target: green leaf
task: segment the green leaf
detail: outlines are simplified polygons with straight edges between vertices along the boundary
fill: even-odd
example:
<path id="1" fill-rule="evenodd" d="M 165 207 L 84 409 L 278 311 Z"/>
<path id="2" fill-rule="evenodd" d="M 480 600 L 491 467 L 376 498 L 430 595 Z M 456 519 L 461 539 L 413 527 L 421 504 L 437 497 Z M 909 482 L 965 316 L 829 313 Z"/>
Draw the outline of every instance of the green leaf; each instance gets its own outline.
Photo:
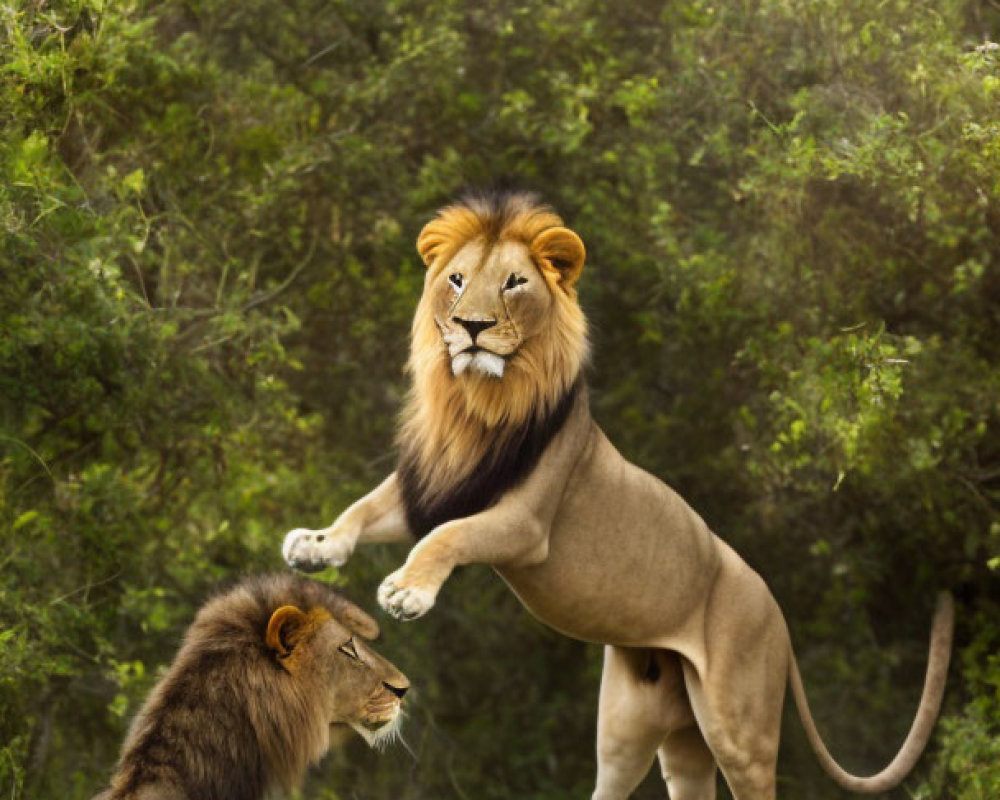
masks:
<path id="1" fill-rule="evenodd" d="M 33 521 L 38 518 L 39 514 L 38 510 L 30 510 L 19 515 L 12 525 L 12 530 L 16 531 L 29 524 Z"/>

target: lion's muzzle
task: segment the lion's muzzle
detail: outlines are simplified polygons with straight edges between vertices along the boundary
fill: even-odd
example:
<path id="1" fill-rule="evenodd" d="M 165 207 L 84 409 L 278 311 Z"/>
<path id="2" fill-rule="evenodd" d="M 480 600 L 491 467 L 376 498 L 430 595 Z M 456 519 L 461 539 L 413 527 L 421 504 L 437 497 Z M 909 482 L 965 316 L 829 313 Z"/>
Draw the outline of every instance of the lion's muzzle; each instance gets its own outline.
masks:
<path id="1" fill-rule="evenodd" d="M 495 326 L 497 323 L 497 319 L 465 319 L 457 317 L 452 317 L 452 321 L 462 326 L 468 333 L 473 344 L 475 345 L 478 334 L 483 331 Z"/>

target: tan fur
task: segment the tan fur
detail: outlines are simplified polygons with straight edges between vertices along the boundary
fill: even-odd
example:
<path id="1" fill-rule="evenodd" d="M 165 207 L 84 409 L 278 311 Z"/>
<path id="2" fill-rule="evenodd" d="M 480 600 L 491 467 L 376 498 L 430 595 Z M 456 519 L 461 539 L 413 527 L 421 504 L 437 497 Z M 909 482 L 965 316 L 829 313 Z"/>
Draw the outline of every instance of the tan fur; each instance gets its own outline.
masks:
<path id="1" fill-rule="evenodd" d="M 737 800 L 773 800 L 782 704 L 789 680 L 806 730 L 825 768 L 841 784 L 856 791 L 883 791 L 898 783 L 915 763 L 927 741 L 943 695 L 953 624 L 951 600 L 943 599 L 934 615 L 927 679 L 914 726 L 893 763 L 877 776 L 862 779 L 844 772 L 826 753 L 808 711 L 784 619 L 762 579 L 667 485 L 623 459 L 592 420 L 585 391 L 532 470 L 494 504 L 475 514 L 441 523 L 413 547 L 404 566 L 386 578 L 378 592 L 381 605 L 401 620 L 426 614 L 453 568 L 466 563 L 490 563 L 536 617 L 570 636 L 607 645 L 599 706 L 597 800 L 622 800 L 633 790 L 657 757 L 672 800 L 713 800 L 717 764 Z M 429 269 L 415 321 L 410 363 L 414 385 L 399 438 L 404 446 L 419 442 L 425 492 L 442 494 L 530 414 L 539 414 L 576 381 L 587 351 L 583 318 L 571 288 L 583 262 L 583 246 L 547 208 L 532 212 L 530 198 L 518 197 L 500 207 L 474 203 L 447 209 L 424 229 L 417 246 Z M 296 530 L 287 535 L 283 551 L 288 563 L 305 569 L 345 561 L 359 542 L 411 539 L 399 477 L 396 472 L 322 531 Z M 489 347 L 509 364 L 501 378 L 455 373 L 455 354 L 464 344 L 451 341 L 462 320 L 489 320 L 506 333 Z M 512 305 L 508 322 L 497 304 L 504 272 L 538 269 L 551 302 L 536 296 L 522 314 Z M 445 281 L 451 269 L 469 276 L 468 294 L 450 298 Z"/>
<path id="2" fill-rule="evenodd" d="M 318 760 L 329 748 L 331 728 L 352 727 L 371 740 L 379 728 L 390 734 L 408 684 L 404 675 L 361 641 L 378 635 L 376 621 L 325 585 L 288 575 L 250 579 L 206 604 L 197 614 L 171 667 L 154 688 L 131 726 L 109 789 L 99 797 L 103 800 L 207 800 L 216 796 L 236 800 L 257 800 L 273 790 L 292 791 L 301 781 L 309 764 Z"/>

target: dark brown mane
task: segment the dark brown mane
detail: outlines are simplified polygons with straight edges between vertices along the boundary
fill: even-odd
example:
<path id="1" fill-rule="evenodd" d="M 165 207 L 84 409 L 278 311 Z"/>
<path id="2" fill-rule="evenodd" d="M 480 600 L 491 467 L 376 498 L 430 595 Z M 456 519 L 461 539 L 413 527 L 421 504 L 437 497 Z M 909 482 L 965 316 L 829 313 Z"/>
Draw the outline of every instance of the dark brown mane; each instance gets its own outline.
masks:
<path id="1" fill-rule="evenodd" d="M 343 602 L 327 585 L 288 574 L 249 578 L 207 603 L 197 614 L 170 669 L 151 693 L 130 728 L 109 792 L 100 800 L 131 800 L 141 789 L 154 787 L 188 800 L 258 800 L 274 788 L 288 789 L 298 782 L 319 747 L 324 746 L 328 724 L 314 700 L 301 685 L 290 679 L 264 641 L 269 619 L 279 606 L 291 604 L 303 609 L 322 607 L 335 614 Z"/>
<path id="2" fill-rule="evenodd" d="M 526 213 L 545 214 L 550 213 L 550 208 L 535 191 L 495 187 L 470 189 L 459 196 L 454 205 L 469 209 L 478 217 L 484 239 L 489 244 L 493 244 L 504 235 L 518 234 L 517 224 L 518 217 Z"/>

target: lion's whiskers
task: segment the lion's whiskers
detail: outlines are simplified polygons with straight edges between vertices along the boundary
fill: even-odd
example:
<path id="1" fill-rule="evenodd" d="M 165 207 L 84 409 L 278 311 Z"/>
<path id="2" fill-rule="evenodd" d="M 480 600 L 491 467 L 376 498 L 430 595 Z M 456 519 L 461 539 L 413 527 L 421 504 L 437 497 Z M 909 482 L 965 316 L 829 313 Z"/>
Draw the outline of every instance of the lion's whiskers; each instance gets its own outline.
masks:
<path id="1" fill-rule="evenodd" d="M 396 739 L 401 739 L 399 731 L 402 714 L 397 713 L 391 721 L 374 730 L 367 728 L 359 722 L 349 722 L 350 727 L 364 739 L 368 745 L 374 749 L 381 751 L 385 749 Z"/>

